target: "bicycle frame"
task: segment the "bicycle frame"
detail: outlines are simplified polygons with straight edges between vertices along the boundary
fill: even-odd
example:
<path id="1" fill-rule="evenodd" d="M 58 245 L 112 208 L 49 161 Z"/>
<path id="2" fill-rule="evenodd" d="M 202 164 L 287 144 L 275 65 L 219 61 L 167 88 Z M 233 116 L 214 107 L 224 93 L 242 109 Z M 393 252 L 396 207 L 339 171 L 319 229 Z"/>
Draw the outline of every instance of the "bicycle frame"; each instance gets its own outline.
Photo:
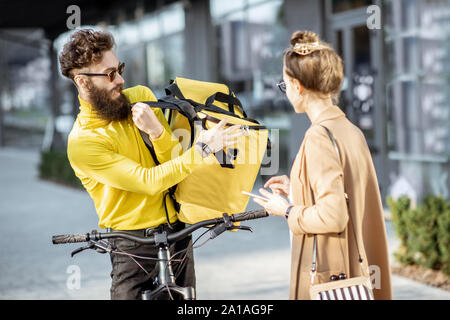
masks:
<path id="1" fill-rule="evenodd" d="M 170 260 L 171 259 L 169 250 L 167 246 L 159 247 L 158 258 L 158 262 L 159 270 L 157 280 L 158 286 L 153 290 L 148 290 L 142 291 L 142 300 L 153 300 L 162 294 L 166 292 L 170 294 L 171 290 L 179 294 L 186 300 L 196 300 L 196 295 L 194 287 L 181 287 L 175 284 L 175 277 L 172 268 Z"/>
<path id="2" fill-rule="evenodd" d="M 213 226 L 209 229 L 210 239 L 213 239 L 227 230 L 238 229 L 252 231 L 251 228 L 243 226 L 234 226 L 234 222 L 263 218 L 268 216 L 268 213 L 263 210 L 256 210 L 230 215 L 224 213 L 222 218 L 201 221 L 173 234 L 167 235 L 166 230 L 149 237 L 141 237 L 125 232 L 117 232 L 99 233 L 96 231 L 84 234 L 56 235 L 52 237 L 53 244 L 58 244 L 84 242 L 88 242 L 89 244 L 72 252 L 72 256 L 77 253 L 86 249 L 94 249 L 101 253 L 114 252 L 113 248 L 102 240 L 114 238 L 122 238 L 132 240 L 144 244 L 159 246 L 157 267 L 159 267 L 158 275 L 154 282 L 157 286 L 155 289 L 142 291 L 141 295 L 143 300 L 150 300 L 155 299 L 164 293 L 168 293 L 171 297 L 171 292 L 175 292 L 179 294 L 186 300 L 193 300 L 197 298 L 194 287 L 181 287 L 176 284 L 171 262 L 171 255 L 169 249 L 169 243 L 173 243 L 182 239 L 190 235 L 196 230 L 202 227 L 209 226 Z"/>

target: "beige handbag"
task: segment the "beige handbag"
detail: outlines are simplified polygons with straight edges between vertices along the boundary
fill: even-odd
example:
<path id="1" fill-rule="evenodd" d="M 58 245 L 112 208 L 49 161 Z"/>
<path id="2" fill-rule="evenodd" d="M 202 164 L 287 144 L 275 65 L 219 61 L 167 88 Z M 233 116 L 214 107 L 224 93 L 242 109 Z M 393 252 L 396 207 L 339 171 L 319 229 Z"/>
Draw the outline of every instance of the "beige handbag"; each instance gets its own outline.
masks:
<path id="1" fill-rule="evenodd" d="M 329 282 L 317 284 L 314 285 L 314 281 L 317 271 L 317 235 L 314 235 L 313 254 L 311 272 L 311 280 L 310 295 L 312 300 L 374 300 L 372 285 L 368 270 L 364 273 L 363 260 L 360 253 L 359 246 L 353 224 L 352 222 L 353 235 L 356 241 L 356 245 L 358 252 L 362 275 L 367 274 L 367 276 L 363 276 L 346 279 L 346 276 L 343 274 L 336 276 Z M 322 125 L 326 130 L 328 135 L 337 153 L 338 158 L 340 162 L 340 153 L 334 138 L 329 129 Z M 348 195 L 344 190 L 349 218 L 352 220 Z M 311 190 L 314 205 L 315 203 L 313 191 Z M 343 278 L 342 280 L 338 278 Z"/>

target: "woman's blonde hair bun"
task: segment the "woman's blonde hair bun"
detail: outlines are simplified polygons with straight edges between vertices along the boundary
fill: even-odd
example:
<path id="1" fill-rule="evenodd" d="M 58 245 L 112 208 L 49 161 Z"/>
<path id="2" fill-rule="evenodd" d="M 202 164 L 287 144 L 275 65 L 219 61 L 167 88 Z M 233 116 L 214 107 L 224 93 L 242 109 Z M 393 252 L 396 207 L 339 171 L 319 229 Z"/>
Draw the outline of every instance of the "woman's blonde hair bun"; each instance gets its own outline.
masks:
<path id="1" fill-rule="evenodd" d="M 329 49 L 329 47 L 323 43 L 321 43 L 319 38 L 314 32 L 310 31 L 297 31 L 292 35 L 291 40 L 291 47 L 293 51 L 300 55 L 307 55 L 313 52 L 325 49 Z"/>
<path id="2" fill-rule="evenodd" d="M 314 92 L 327 95 L 332 94 L 335 99 L 340 92 L 342 83 L 344 76 L 343 63 L 341 58 L 329 44 L 320 40 L 319 36 L 315 33 L 307 30 L 297 31 L 292 34 L 290 42 L 291 46 L 284 52 L 284 68 L 286 72 L 290 77 L 298 79 L 303 87 Z"/>
<path id="3" fill-rule="evenodd" d="M 317 42 L 320 40 L 316 33 L 315 33 L 311 31 L 297 31 L 292 34 L 290 42 L 293 47 L 297 44 L 305 44 Z"/>

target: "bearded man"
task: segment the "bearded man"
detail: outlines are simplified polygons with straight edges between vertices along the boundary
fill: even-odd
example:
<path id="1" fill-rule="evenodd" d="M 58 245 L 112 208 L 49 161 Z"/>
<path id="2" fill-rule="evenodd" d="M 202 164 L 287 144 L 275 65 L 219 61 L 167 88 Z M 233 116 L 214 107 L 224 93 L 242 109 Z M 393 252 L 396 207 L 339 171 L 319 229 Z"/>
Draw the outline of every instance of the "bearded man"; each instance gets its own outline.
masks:
<path id="1" fill-rule="evenodd" d="M 106 32 L 83 29 L 75 32 L 64 46 L 59 59 L 62 74 L 73 81 L 79 93 L 80 110 L 68 139 L 68 157 L 73 170 L 93 200 L 99 219 L 99 227 L 109 230 L 130 232 L 140 236 L 148 236 L 156 231 L 177 232 L 186 226 L 177 219 L 176 211 L 172 202 L 167 202 L 167 215 L 164 206 L 164 196 L 171 187 L 179 183 L 197 168 L 205 163 L 206 158 L 225 147 L 233 145 L 242 132 L 236 133 L 237 125 L 226 129 L 224 121 L 212 129 L 202 131 L 197 143 L 184 153 L 160 109 L 153 109 L 139 101 L 156 101 L 155 97 L 149 87 L 137 86 L 123 90 L 124 81 L 121 75 L 126 64 L 119 61 L 113 49 L 115 45 L 112 35 Z M 145 259 L 138 262 L 128 256 L 112 253 L 111 299 L 140 299 L 142 290 L 151 290 L 155 275 L 155 260 Z M 176 243 L 170 248 L 171 254 L 187 249 L 186 264 L 174 262 L 173 267 L 177 285 L 195 287 L 195 276 L 191 237 Z M 115 248 L 139 256 L 156 257 L 158 248 L 123 239 L 111 240 Z M 159 165 L 155 163 L 138 130 L 145 132 L 151 140 Z"/>

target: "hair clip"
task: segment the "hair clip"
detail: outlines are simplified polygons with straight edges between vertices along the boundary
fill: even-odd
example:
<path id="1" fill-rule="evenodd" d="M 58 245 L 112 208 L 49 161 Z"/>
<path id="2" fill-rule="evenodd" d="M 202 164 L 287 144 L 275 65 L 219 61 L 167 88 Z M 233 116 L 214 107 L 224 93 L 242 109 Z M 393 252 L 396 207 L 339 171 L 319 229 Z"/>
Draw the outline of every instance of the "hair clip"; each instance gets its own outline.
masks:
<path id="1" fill-rule="evenodd" d="M 311 43 L 296 43 L 294 47 L 293 46 L 293 51 L 301 55 L 307 55 L 315 51 L 322 49 L 322 46 L 320 46 L 319 42 L 315 42 Z"/>

